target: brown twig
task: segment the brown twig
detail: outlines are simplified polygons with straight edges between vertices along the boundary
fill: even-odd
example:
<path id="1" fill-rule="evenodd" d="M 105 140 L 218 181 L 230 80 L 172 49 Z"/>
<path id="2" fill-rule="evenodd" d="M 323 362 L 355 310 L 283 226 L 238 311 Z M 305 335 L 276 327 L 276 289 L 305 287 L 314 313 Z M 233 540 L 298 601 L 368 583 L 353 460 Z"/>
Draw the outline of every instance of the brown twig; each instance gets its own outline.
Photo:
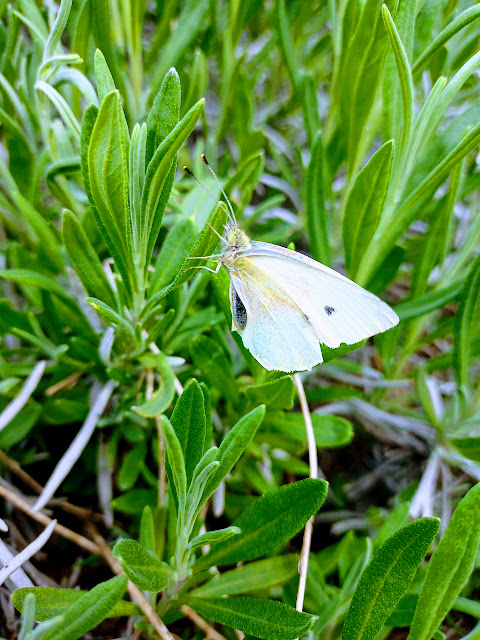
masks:
<path id="1" fill-rule="evenodd" d="M 123 574 L 123 570 L 118 562 L 114 557 L 106 541 L 100 534 L 93 523 L 87 521 L 87 528 L 92 536 L 94 542 L 57 523 L 54 527 L 54 531 L 92 554 L 102 555 L 114 573 L 118 575 Z M 128 590 L 131 596 L 163 640 L 175 640 L 174 636 L 170 633 L 164 624 L 139 588 L 129 581 Z M 29 504 L 19 496 L 0 484 L 0 495 L 11 504 L 27 514 L 35 520 L 47 526 L 51 523 L 52 519 L 40 512 L 34 512 Z"/>
<path id="2" fill-rule="evenodd" d="M 141 590 L 129 580 L 128 586 L 128 590 L 132 598 L 138 605 L 148 620 L 163 640 L 175 640 L 175 638 L 168 629 L 149 602 Z M 100 550 L 107 563 L 114 573 L 119 575 L 124 573 L 119 563 L 115 558 L 105 539 L 100 534 L 94 524 L 87 522 L 87 529 Z"/>
<path id="3" fill-rule="evenodd" d="M 195 625 L 205 633 L 208 640 L 226 640 L 226 638 L 218 632 L 212 627 L 199 615 L 192 609 L 186 605 L 182 605 L 180 609 Z"/>
<path id="4" fill-rule="evenodd" d="M 11 504 L 27 514 L 33 519 L 47 527 L 53 520 L 41 512 L 34 512 L 29 504 L 19 496 L 0 484 L 0 495 Z M 73 542 L 90 553 L 95 554 L 101 553 L 99 547 L 90 540 L 57 523 L 54 528 L 55 532 Z"/>
<path id="5" fill-rule="evenodd" d="M 0 451 L 0 463 L 1 463 L 19 478 L 30 488 L 37 493 L 41 494 L 43 487 L 32 477 L 26 472 L 22 468 L 18 462 L 8 457 L 4 452 Z M 78 506 L 62 500 L 56 504 L 64 511 L 84 520 L 94 520 L 100 522 L 104 522 L 104 516 L 86 508 Z"/>
<path id="6" fill-rule="evenodd" d="M 65 388 L 73 388 L 78 380 L 79 380 L 84 373 L 81 371 L 77 371 L 72 374 L 64 379 L 53 385 L 47 388 L 44 393 L 48 397 L 53 395 L 59 391 Z"/>

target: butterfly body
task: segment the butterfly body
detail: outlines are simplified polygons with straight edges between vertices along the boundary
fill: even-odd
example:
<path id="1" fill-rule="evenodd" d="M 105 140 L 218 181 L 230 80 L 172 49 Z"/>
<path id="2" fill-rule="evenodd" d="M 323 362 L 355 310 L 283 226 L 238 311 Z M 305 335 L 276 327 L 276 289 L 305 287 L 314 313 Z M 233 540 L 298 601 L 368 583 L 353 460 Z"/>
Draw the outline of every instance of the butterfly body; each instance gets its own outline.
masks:
<path id="1" fill-rule="evenodd" d="M 225 246 L 219 257 L 219 266 L 223 264 L 230 273 L 230 297 L 232 312 L 232 329 L 241 335 L 244 345 L 266 369 L 289 372 L 307 370 L 323 361 L 320 343 L 335 349 L 342 344 L 354 344 L 377 333 L 385 331 L 398 324 L 398 317 L 388 305 L 344 276 L 304 255 L 277 245 L 253 241 L 236 224 L 228 223 L 224 237 Z"/>

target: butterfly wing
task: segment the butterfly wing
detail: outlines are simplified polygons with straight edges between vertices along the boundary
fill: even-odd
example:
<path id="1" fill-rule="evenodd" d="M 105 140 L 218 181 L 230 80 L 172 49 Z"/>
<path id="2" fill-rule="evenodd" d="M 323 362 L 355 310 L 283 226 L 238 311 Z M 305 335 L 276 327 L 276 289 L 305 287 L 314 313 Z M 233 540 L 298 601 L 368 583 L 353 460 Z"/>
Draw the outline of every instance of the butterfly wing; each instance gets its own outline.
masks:
<path id="1" fill-rule="evenodd" d="M 344 276 L 302 254 L 269 243 L 251 242 L 251 248 L 235 261 L 246 259 L 253 261 L 255 268 L 284 292 L 304 314 L 312 326 L 319 341 L 331 348 L 337 348 L 341 343 L 354 344 L 373 335 L 386 331 L 396 325 L 399 320 L 397 314 L 385 303 L 373 294 L 367 291 Z"/>
<path id="2" fill-rule="evenodd" d="M 235 264 L 235 273 L 231 273 L 230 296 L 232 308 L 232 329 L 239 332 L 245 346 L 260 363 L 268 370 L 275 370 L 287 372 L 309 370 L 323 360 L 317 336 L 312 326 L 293 300 L 270 278 L 256 268 L 255 262 L 248 257 Z"/>

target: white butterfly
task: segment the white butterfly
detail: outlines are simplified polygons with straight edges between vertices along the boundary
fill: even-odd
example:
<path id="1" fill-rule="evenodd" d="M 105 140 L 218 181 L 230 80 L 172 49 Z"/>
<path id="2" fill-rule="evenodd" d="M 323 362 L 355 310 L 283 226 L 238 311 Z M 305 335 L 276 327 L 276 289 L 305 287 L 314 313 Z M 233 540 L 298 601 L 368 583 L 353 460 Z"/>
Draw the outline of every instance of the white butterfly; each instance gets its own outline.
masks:
<path id="1" fill-rule="evenodd" d="M 333 349 L 343 344 L 353 344 L 394 327 L 399 321 L 397 314 L 383 301 L 336 271 L 298 252 L 265 242 L 252 241 L 238 226 L 229 199 L 229 218 L 222 241 L 225 245 L 221 253 L 213 257 L 218 258 L 217 273 L 223 264 L 230 273 L 230 296 L 232 315 L 232 329 L 240 334 L 245 346 L 265 369 L 289 372 L 309 370 L 323 361 L 319 342 Z"/>

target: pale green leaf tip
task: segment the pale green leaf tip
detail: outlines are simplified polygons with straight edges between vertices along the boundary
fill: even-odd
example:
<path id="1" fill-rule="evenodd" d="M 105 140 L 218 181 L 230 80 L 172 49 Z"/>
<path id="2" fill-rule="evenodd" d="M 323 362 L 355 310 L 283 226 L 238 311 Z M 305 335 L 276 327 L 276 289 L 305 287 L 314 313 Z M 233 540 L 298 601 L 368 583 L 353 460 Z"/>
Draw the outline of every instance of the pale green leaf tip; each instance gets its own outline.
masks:
<path id="1" fill-rule="evenodd" d="M 168 71 L 166 75 L 167 77 L 170 76 L 174 76 L 179 79 L 179 75 L 175 67 L 172 66 Z"/>

